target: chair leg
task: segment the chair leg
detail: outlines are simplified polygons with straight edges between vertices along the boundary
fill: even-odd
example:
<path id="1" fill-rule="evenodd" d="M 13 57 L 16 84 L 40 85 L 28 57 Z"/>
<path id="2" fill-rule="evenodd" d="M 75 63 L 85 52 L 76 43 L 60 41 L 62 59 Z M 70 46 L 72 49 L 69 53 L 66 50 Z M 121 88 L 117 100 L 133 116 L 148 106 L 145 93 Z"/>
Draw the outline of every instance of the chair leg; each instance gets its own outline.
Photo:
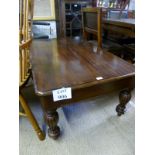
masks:
<path id="1" fill-rule="evenodd" d="M 20 94 L 19 95 L 19 100 L 21 104 L 21 105 L 24 110 L 26 114 L 34 129 L 37 135 L 40 140 L 44 140 L 45 139 L 45 135 L 40 128 L 31 110 L 23 96 Z"/>
<path id="2" fill-rule="evenodd" d="M 88 39 L 88 35 L 86 31 L 84 29 L 83 33 L 83 37 L 86 41 Z"/>
<path id="3" fill-rule="evenodd" d="M 102 48 L 102 36 L 100 32 L 97 37 L 98 45 L 98 47 Z"/>

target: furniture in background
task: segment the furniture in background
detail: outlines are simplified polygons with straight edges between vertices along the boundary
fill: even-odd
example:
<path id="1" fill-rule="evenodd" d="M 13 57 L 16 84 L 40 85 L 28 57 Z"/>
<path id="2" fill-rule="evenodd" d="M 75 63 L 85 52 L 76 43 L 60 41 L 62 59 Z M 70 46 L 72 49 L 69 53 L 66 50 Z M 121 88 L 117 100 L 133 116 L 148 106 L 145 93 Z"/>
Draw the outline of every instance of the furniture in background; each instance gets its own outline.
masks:
<path id="1" fill-rule="evenodd" d="M 109 49 L 109 51 L 124 59 L 133 63 L 135 62 L 135 19 L 128 18 L 126 19 L 122 19 L 105 18 L 103 19 L 102 20 L 104 32 L 105 35 L 106 33 L 105 39 L 113 40 L 114 41 L 118 43 L 118 44 L 122 46 L 118 48 L 114 47 L 111 47 L 111 49 Z M 113 36 L 109 36 L 109 32 L 114 34 Z"/>
<path id="2" fill-rule="evenodd" d="M 85 7 L 92 7 L 93 3 L 94 0 L 59 0 L 55 1 L 56 12 L 56 16 L 57 30 L 58 37 L 62 37 L 66 36 L 71 37 L 79 37 L 79 39 L 82 35 L 82 20 L 81 9 Z"/>
<path id="3" fill-rule="evenodd" d="M 56 27 L 56 13 L 58 8 L 55 7 L 55 3 L 58 1 L 52 0 L 34 0 L 34 6 L 33 19 L 32 28 L 33 38 L 36 39 L 44 39 L 49 38 L 49 39 L 58 37 L 57 36 Z"/>
<path id="4" fill-rule="evenodd" d="M 121 12 L 121 10 L 119 9 L 107 9 L 107 18 L 119 19 L 122 18 L 128 18 L 128 12 L 129 11 L 125 10 Z"/>
<path id="5" fill-rule="evenodd" d="M 82 23 L 81 18 L 82 20 L 81 9 L 84 7 L 86 7 L 86 3 L 70 3 L 66 2 L 65 5 L 65 20 L 66 36 L 70 36 L 73 37 L 77 36 L 81 36 L 82 32 Z"/>
<path id="6" fill-rule="evenodd" d="M 20 69 L 19 82 L 19 98 L 20 104 L 24 111 L 24 113 L 20 112 L 20 115 L 25 116 L 27 116 L 35 131 L 37 135 L 40 140 L 44 140 L 45 139 L 45 135 L 44 134 L 40 128 L 31 110 L 22 93 L 22 90 L 25 86 L 31 75 L 31 73 L 30 68 L 31 70 L 30 61 L 30 52 L 29 48 L 32 40 L 31 35 L 31 28 L 33 12 L 33 0 L 21 0 L 19 1 L 20 5 L 20 17 L 19 36 L 19 65 Z"/>
<path id="7" fill-rule="evenodd" d="M 122 11 L 121 17 L 121 19 L 119 15 L 120 13 L 120 9 L 113 9 L 109 8 L 105 9 L 103 8 L 96 7 L 92 8 L 84 8 L 82 9 L 83 19 L 83 37 L 86 39 L 90 39 L 90 35 L 92 37 L 90 34 L 94 34 L 93 35 L 93 40 L 95 35 L 98 42 L 98 46 L 104 48 L 108 48 L 110 52 L 112 51 L 113 53 L 122 58 L 133 63 L 134 63 L 135 55 L 134 51 L 135 37 L 135 19 L 131 18 L 128 18 L 128 12 L 126 11 Z M 106 42 L 109 42 L 109 47 L 107 46 Z M 114 43 L 116 46 L 113 47 Z"/>
<path id="8" fill-rule="evenodd" d="M 42 38 L 46 39 L 50 39 L 55 38 L 57 37 L 56 28 L 56 22 L 54 21 L 33 21 L 32 28 L 33 38 L 36 39 L 42 39 Z"/>
<path id="9" fill-rule="evenodd" d="M 81 9 L 87 7 L 97 7 L 97 0 L 58 0 L 56 1 L 55 2 L 55 18 L 57 26 L 57 31 L 58 37 L 70 36 L 72 37 L 77 36 L 81 36 L 82 34 L 82 30 L 80 32 L 80 30 L 81 18 Z M 102 17 L 114 16 L 119 13 L 121 9 L 119 8 L 109 8 L 111 7 L 106 8 L 101 6 L 100 8 L 102 8 Z M 120 17 L 128 16 L 127 13 L 127 11 L 122 11 L 122 16 Z M 76 18 L 74 17 L 77 17 L 75 21 L 74 22 L 75 25 L 77 25 L 77 27 L 74 27 L 74 25 L 72 25 L 72 19 Z M 82 26 L 81 28 L 82 29 Z"/>
<path id="10" fill-rule="evenodd" d="M 83 31 L 83 35 L 84 39 L 88 39 L 89 34 L 92 34 L 96 36 L 98 44 L 98 47 L 102 47 L 102 27 L 101 23 L 102 17 L 102 9 L 100 8 L 83 8 L 82 11 Z"/>
<path id="11" fill-rule="evenodd" d="M 132 18 L 135 19 L 135 10 L 129 10 L 128 13 L 128 18 Z"/>
<path id="12" fill-rule="evenodd" d="M 103 28 L 104 30 L 108 31 L 112 31 L 118 34 L 120 34 L 125 35 L 125 36 L 134 38 L 135 36 L 135 19 L 125 19 L 121 18 L 121 19 L 108 18 L 104 18 L 103 20 L 102 18 Z"/>
<path id="13" fill-rule="evenodd" d="M 128 9 L 129 7 L 130 0 L 96 0 L 96 6 L 99 7 L 108 8 L 113 9 L 117 9 L 124 10 L 125 8 Z"/>
<path id="14" fill-rule="evenodd" d="M 110 39 L 113 37 L 111 37 L 114 33 L 114 36 L 118 37 L 123 34 L 118 33 L 120 32 L 117 33 L 117 30 L 115 31 L 116 28 L 114 26 L 114 31 L 111 27 L 111 26 L 106 25 L 106 23 L 109 24 L 109 22 L 112 26 L 112 22 L 114 22 L 117 24 L 118 27 L 118 23 L 115 22 L 121 22 L 120 23 L 124 24 L 125 21 L 126 27 L 127 27 L 128 22 L 130 25 L 130 19 L 128 19 L 128 11 L 126 10 L 122 11 L 121 16 L 120 13 L 121 10 L 118 8 L 102 8 L 102 26 L 104 30 L 103 29 L 104 37 L 105 39 L 107 35 L 107 31 L 110 35 Z M 120 26 L 120 30 L 122 28 L 124 28 Z M 110 29 L 108 28 L 111 28 L 111 31 Z M 104 13 L 104 17 L 103 15 Z M 106 27 L 107 26 L 109 27 Z M 108 30 L 109 29 L 109 32 Z"/>
<path id="15" fill-rule="evenodd" d="M 62 39 L 42 40 L 33 40 L 31 48 L 31 57 L 32 71 L 34 83 L 35 92 L 40 98 L 46 122 L 49 127 L 48 132 L 49 136 L 56 139 L 60 134 L 60 129 L 58 126 L 59 115 L 58 114 L 57 109 L 72 103 L 73 104 L 79 101 L 91 98 L 118 90 L 120 91 L 119 98 L 120 103 L 117 105 L 116 110 L 119 116 L 124 114 L 126 105 L 130 99 L 131 95 L 130 91 L 134 88 L 134 66 L 110 53 L 100 48 L 95 47 L 91 44 L 86 41 L 80 40 L 74 40 L 70 38 L 60 38 Z M 71 88 L 72 98 L 58 101 L 54 101 L 52 91 L 61 88 L 67 88 L 69 87 Z"/>
<path id="16" fill-rule="evenodd" d="M 108 39 L 114 41 L 115 42 L 119 40 L 120 42 L 121 40 L 124 44 L 126 40 L 128 40 L 128 42 L 135 39 L 123 39 L 125 38 L 134 38 L 135 30 L 135 26 L 134 19 L 131 19 L 127 18 L 128 13 L 127 12 L 127 11 L 122 12 L 122 14 L 121 18 L 119 18 L 119 14 L 120 10 L 118 9 L 112 10 L 114 9 L 105 9 L 97 7 L 99 8 L 93 7 L 95 8 L 84 8 L 82 9 L 83 19 L 83 35 L 85 39 L 87 39 L 89 35 L 90 34 L 91 34 L 95 35 L 98 41 L 98 46 L 101 47 L 102 47 L 102 43 L 105 44 L 104 43 L 104 39 Z M 110 33 L 110 37 L 108 38 L 107 37 Z M 104 36 L 103 42 L 102 41 L 102 39 Z"/>

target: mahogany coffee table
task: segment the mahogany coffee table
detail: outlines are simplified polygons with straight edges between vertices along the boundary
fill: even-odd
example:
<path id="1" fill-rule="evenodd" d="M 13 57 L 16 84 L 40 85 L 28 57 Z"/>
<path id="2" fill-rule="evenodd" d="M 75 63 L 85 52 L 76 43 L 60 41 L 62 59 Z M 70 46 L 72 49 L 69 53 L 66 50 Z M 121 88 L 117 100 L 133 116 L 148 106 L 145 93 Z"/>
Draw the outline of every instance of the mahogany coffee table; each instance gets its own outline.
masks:
<path id="1" fill-rule="evenodd" d="M 97 96 L 102 95 L 118 90 L 120 91 L 119 98 L 120 103 L 116 106 L 116 110 L 118 115 L 119 116 L 124 113 L 126 105 L 130 99 L 131 95 L 130 91 L 134 88 L 134 80 L 135 74 L 133 65 L 114 55 L 96 47 L 86 41 L 72 40 L 68 38 L 61 38 L 63 39 L 43 40 L 33 40 L 31 48 L 31 59 L 33 79 L 34 81 L 35 92 L 40 98 L 42 107 L 44 112 L 44 116 L 47 124 L 49 126 L 48 133 L 49 136 L 55 139 L 60 135 L 60 129 L 57 124 L 59 117 L 57 112 L 57 108 L 76 103 L 81 100 L 92 98 Z M 57 93 L 63 93 L 57 89 L 65 90 L 69 91 L 72 95 L 70 99 L 66 99 L 66 95 L 62 94 L 55 99 L 53 97 L 53 90 L 56 90 Z M 61 99 L 63 100 L 56 100 Z"/>

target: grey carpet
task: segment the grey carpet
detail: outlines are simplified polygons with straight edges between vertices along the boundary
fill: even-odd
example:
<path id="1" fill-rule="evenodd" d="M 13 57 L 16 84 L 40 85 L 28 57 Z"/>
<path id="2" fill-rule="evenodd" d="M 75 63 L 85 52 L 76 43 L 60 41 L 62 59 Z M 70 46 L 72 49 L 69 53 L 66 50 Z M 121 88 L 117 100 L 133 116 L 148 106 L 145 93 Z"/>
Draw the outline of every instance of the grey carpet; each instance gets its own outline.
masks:
<path id="1" fill-rule="evenodd" d="M 27 118 L 20 117 L 19 122 L 20 126 L 19 130 L 19 134 L 20 146 L 19 144 L 20 151 L 20 155 L 134 155 L 135 141 L 135 121 L 134 94 L 133 90 L 131 100 L 128 104 L 126 114 L 120 117 L 116 116 L 115 108 L 118 103 L 118 91 L 111 94 L 99 97 L 89 100 L 81 102 L 58 109 L 59 117 L 59 125 L 61 129 L 61 136 L 56 140 L 52 140 L 47 135 L 45 141 L 39 141 L 34 131 Z M 27 87 L 24 91 L 26 97 L 40 125 L 44 127 L 44 123 L 42 117 L 42 113 L 39 102 L 38 98 L 34 94 L 32 87 Z"/>

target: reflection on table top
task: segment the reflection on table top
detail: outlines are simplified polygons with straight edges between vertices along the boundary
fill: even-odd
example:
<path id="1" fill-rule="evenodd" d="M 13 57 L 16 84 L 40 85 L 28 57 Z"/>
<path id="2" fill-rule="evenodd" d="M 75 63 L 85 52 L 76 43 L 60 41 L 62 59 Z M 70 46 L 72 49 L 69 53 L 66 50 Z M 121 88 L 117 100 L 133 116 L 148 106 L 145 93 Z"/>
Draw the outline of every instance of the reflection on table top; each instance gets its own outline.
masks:
<path id="1" fill-rule="evenodd" d="M 31 59 L 33 76 L 35 88 L 36 93 L 42 95 L 46 94 L 51 93 L 51 90 L 56 89 L 63 87 L 72 87 L 72 89 L 76 89 L 85 87 L 89 85 L 94 85 L 100 83 L 102 83 L 132 76 L 134 76 L 134 66 L 117 57 L 112 54 L 100 49 L 89 43 L 85 41 L 74 41 L 68 38 L 61 38 L 63 39 L 43 40 L 33 40 L 31 50 Z M 95 79 L 98 77 L 104 78 L 100 80 Z"/>

